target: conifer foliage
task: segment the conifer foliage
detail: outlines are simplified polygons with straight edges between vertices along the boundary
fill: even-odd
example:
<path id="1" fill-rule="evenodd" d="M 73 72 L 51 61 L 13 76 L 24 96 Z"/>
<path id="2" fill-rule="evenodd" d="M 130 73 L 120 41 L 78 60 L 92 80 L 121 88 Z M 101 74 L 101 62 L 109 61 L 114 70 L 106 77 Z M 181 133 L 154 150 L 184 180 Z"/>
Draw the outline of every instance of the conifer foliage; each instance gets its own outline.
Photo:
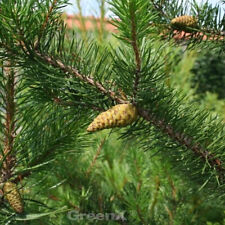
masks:
<path id="1" fill-rule="evenodd" d="M 115 16 L 112 22 L 119 30 L 115 35 L 118 45 L 99 44 L 93 37 L 82 40 L 81 35 L 70 34 L 61 18 L 62 8 L 69 2 L 65 0 L 1 0 L 0 5 L 0 58 L 1 62 L 0 81 L 0 135 L 1 175 L 0 180 L 3 192 L 0 217 L 3 222 L 18 224 L 19 221 L 36 219 L 75 208 L 74 203 L 80 202 L 80 207 L 84 211 L 95 209 L 95 205 L 101 204 L 100 210 L 126 210 L 127 224 L 161 224 L 173 224 L 173 214 L 167 206 L 163 209 L 169 216 L 166 221 L 164 214 L 156 214 L 155 210 L 161 185 L 158 177 L 150 181 L 154 188 L 154 196 L 149 193 L 148 175 L 155 155 L 159 161 L 171 165 L 173 173 L 182 178 L 183 182 L 204 195 L 208 199 L 221 206 L 225 205 L 225 126 L 221 120 L 190 100 L 179 90 L 170 85 L 170 78 L 166 72 L 167 60 L 171 53 L 165 53 L 165 49 L 179 46 L 173 39 L 175 32 L 184 32 L 187 49 L 199 49 L 203 46 L 218 49 L 223 52 L 225 48 L 225 17 L 219 5 L 214 7 L 208 3 L 199 5 L 194 1 L 185 1 L 186 6 L 175 0 L 156 1 L 136 0 L 116 0 L 108 1 Z M 132 165 L 129 171 L 132 175 L 126 178 L 126 164 L 115 166 L 116 155 L 104 153 L 106 162 L 96 173 L 100 183 L 87 178 L 95 165 L 105 143 L 110 141 L 110 133 L 106 141 L 105 137 L 97 149 L 97 153 L 85 173 L 85 157 L 79 160 L 86 148 L 94 145 L 95 134 L 89 132 L 110 128 L 126 143 L 132 143 L 133 149 L 125 148 L 126 154 Z M 51 208 L 37 200 L 32 200 L 29 195 L 34 187 L 40 192 L 44 191 L 41 181 L 43 171 L 62 178 L 55 187 L 66 182 L 73 186 L 69 177 L 73 175 L 75 184 L 87 187 L 85 191 L 82 187 L 72 194 L 74 202 L 68 201 L 68 207 Z M 179 202 L 173 182 L 169 179 L 173 192 L 173 206 L 178 210 Z M 70 154 L 75 154 L 73 166 L 74 174 L 67 169 Z M 105 190 L 104 181 L 112 184 L 109 193 Z M 39 208 L 44 212 L 32 214 L 33 210 Z M 97 187 L 99 191 L 90 193 L 93 187 Z M 62 219 L 64 225 L 71 222 Z M 94 193 L 99 196 L 97 204 Z M 183 221 L 178 216 L 176 221 Z M 27 198 L 23 198 L 21 191 Z"/>

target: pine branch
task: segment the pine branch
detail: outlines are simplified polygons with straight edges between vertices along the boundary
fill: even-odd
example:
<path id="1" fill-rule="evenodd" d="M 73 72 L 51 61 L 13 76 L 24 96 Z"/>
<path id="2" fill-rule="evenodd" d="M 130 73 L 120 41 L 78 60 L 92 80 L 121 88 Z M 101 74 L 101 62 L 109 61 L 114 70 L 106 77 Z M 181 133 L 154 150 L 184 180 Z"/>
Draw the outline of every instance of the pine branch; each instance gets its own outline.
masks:
<path id="1" fill-rule="evenodd" d="M 175 131 L 174 128 L 167 124 L 162 120 L 158 120 L 152 115 L 148 112 L 142 109 L 139 109 L 139 113 L 143 118 L 152 123 L 156 127 L 161 130 L 161 132 L 165 133 L 167 135 L 173 140 L 178 143 L 182 146 L 185 146 L 193 152 L 197 157 L 201 157 L 204 161 L 209 163 L 211 167 L 216 169 L 218 173 L 218 175 L 222 184 L 225 183 L 225 170 L 224 163 L 220 159 L 215 157 L 210 151 L 203 148 L 200 143 L 196 143 L 193 138 L 192 138 L 188 136 L 184 133 L 180 133 Z"/>
<path id="2" fill-rule="evenodd" d="M 29 94 L 25 89 L 26 95 L 32 98 L 28 101 L 29 110 L 20 115 L 28 121 L 22 125 L 25 136 L 21 140 L 20 149 L 28 149 L 19 155 L 26 166 L 20 171 L 16 171 L 15 175 L 20 174 L 14 181 L 16 183 L 28 176 L 35 170 L 39 172 L 34 177 L 35 181 L 43 175 L 40 168 L 46 160 L 55 158 L 58 149 L 65 151 L 73 146 L 77 147 L 79 140 L 70 145 L 70 138 L 77 134 L 83 137 L 88 115 L 86 109 L 100 110 L 113 104 L 129 103 L 129 101 L 116 91 L 120 87 L 125 93 L 130 101 L 136 96 L 134 103 L 138 110 L 140 119 L 125 131 L 132 137 L 132 132 L 137 134 L 135 138 L 139 141 L 138 145 L 149 149 L 153 146 L 152 151 L 162 150 L 163 160 L 174 159 L 174 164 L 197 176 L 199 181 L 208 176 L 203 186 L 212 178 L 218 178 L 221 184 L 225 183 L 223 129 L 195 108 L 181 100 L 179 93 L 167 88 L 162 77 L 165 72 L 161 64 L 165 55 L 158 52 L 156 45 L 161 43 L 148 44 L 153 40 L 147 42 L 144 37 L 149 37 L 143 28 L 145 23 L 149 25 L 147 17 L 142 20 L 142 4 L 137 5 L 139 16 L 136 22 L 136 13 L 131 17 L 125 17 L 124 30 L 130 30 L 123 35 L 128 36 L 126 44 L 122 43 L 121 48 L 122 56 L 117 58 L 113 55 L 118 65 L 113 65 L 114 72 L 117 68 L 120 73 L 111 73 L 100 63 L 90 59 L 93 52 L 88 48 L 82 51 L 74 50 L 70 44 L 57 44 L 64 41 L 63 31 L 56 33 L 52 42 L 49 37 L 53 26 L 46 27 L 38 48 L 33 48 L 35 41 L 29 38 L 26 43 L 16 41 L 22 37 L 15 35 L 16 45 L 7 42 L 3 43 L 9 46 L 8 50 L 13 49 L 12 53 L 17 55 L 19 64 L 23 70 L 22 79 L 31 90 Z M 114 210 L 118 206 L 129 215 L 129 224 L 136 221 L 146 224 L 152 219 L 151 224 L 160 222 L 155 220 L 159 210 L 162 219 L 165 209 L 169 217 L 169 224 L 175 223 L 178 216 L 177 211 L 181 209 L 177 204 L 183 204 L 184 193 L 180 199 L 180 190 L 175 188 L 174 182 L 169 180 L 173 193 L 172 198 L 170 190 L 165 196 L 165 191 L 160 189 L 160 182 L 156 179 L 155 195 L 150 194 L 155 167 L 151 167 L 154 160 L 144 151 L 139 152 L 134 148 L 132 160 L 122 160 L 129 157 L 133 153 L 126 151 L 126 157 L 122 156 L 118 152 L 114 155 L 109 151 L 110 157 L 103 157 L 108 163 L 109 188 L 113 187 L 113 191 L 122 196 L 116 200 L 110 199 L 112 192 L 108 195 L 104 193 L 108 186 L 103 182 L 100 188 L 97 202 L 95 193 L 96 187 L 92 184 L 99 181 L 93 173 L 93 180 L 83 176 L 83 164 L 75 156 L 76 164 L 76 172 L 72 171 L 74 167 L 65 165 L 65 156 L 62 162 L 55 165 L 47 164 L 46 169 L 54 168 L 55 172 L 63 175 L 56 178 L 48 175 L 48 178 L 58 182 L 62 178 L 75 177 L 79 179 L 69 179 L 70 188 L 77 186 L 70 180 L 83 181 L 81 190 L 77 191 L 81 186 L 77 184 L 78 189 L 72 192 L 81 196 L 80 206 L 78 198 L 78 207 L 82 206 L 80 211 L 93 207 L 91 197 L 98 203 L 93 206 L 99 207 L 101 212 L 107 211 L 112 204 Z M 63 125 L 72 121 L 81 120 L 78 107 L 84 114 L 84 120 L 79 123 L 74 123 L 71 127 L 77 126 L 78 129 L 68 128 Z M 90 173 L 101 150 L 102 142 L 86 173 Z M 70 57 L 71 51 L 84 58 L 81 63 L 76 59 Z M 144 3 L 144 0 L 126 0 L 122 1 L 118 0 L 124 4 L 134 2 Z M 44 93 L 47 98 L 48 104 L 38 108 L 43 101 L 44 97 L 39 97 Z M 162 199 L 165 208 L 161 211 L 156 204 Z M 126 174 L 129 170 L 129 175 L 117 183 L 120 174 Z M 171 201 L 172 206 L 165 204 L 167 197 Z M 145 159 L 136 164 L 136 160 L 141 156 Z M 187 196 L 192 200 L 190 190 L 188 186 Z M 120 159 L 118 164 L 114 164 L 117 154 Z M 148 218 L 149 209 L 154 218 Z M 160 170 L 155 170 L 156 175 L 162 174 Z M 143 145 L 150 140 L 153 144 Z M 55 116 L 48 116 L 51 110 Z M 128 94 L 126 89 L 133 89 Z M 100 98 L 105 100 L 100 105 Z M 140 64 L 139 74 L 135 73 L 138 69 Z M 99 71 L 107 75 L 99 75 Z M 148 202 L 153 198 L 152 205 Z M 79 96 L 85 96 L 79 101 Z M 88 98 L 94 101 L 88 103 Z M 124 164 L 124 170 L 119 165 Z M 55 107 L 53 103 L 62 107 Z M 221 185 L 222 192 L 225 187 Z M 127 82 L 130 86 L 123 85 Z M 130 10 L 124 10 L 129 14 Z M 116 78 L 119 82 L 113 82 Z M 164 181 L 168 186 L 168 180 Z M 36 189 L 40 190 L 40 184 Z M 4 55 L 1 51 L 0 56 Z M 149 171 L 151 175 L 149 180 Z"/>
<path id="3" fill-rule="evenodd" d="M 138 108 L 139 114 L 142 117 L 146 120 L 150 122 L 173 140 L 178 143 L 182 146 L 186 146 L 197 156 L 201 158 L 206 162 L 208 162 L 211 166 L 217 170 L 221 183 L 225 183 L 225 172 L 224 163 L 220 159 L 215 157 L 210 151 L 203 148 L 200 143 L 196 143 L 194 139 L 188 136 L 184 133 L 176 132 L 174 128 L 167 124 L 162 120 L 158 120 L 154 115 L 147 111 L 141 108 Z M 115 95 L 117 94 L 111 90 L 107 90 L 103 85 L 98 82 L 94 81 L 94 79 L 85 75 L 80 74 L 75 68 L 68 67 L 59 60 L 55 60 L 48 56 L 42 56 L 39 52 L 37 54 L 40 58 L 45 61 L 51 65 L 60 69 L 66 73 L 71 73 L 77 78 L 95 87 L 103 94 L 108 96 L 118 104 L 129 103 L 123 99 L 119 96 Z"/>
<path id="4" fill-rule="evenodd" d="M 133 2 L 131 1 L 129 4 L 130 12 L 131 28 L 132 38 L 131 42 L 135 56 L 136 62 L 136 67 L 134 87 L 134 97 L 135 99 L 138 90 L 139 78 L 140 80 L 141 63 L 140 53 L 137 41 L 137 33 L 135 17 L 135 11 L 133 6 Z"/>
<path id="5" fill-rule="evenodd" d="M 14 155 L 13 154 L 14 147 L 15 131 L 15 100 L 15 73 L 12 67 L 12 62 L 7 62 L 5 67 L 4 68 L 4 73 L 6 78 L 5 99 L 5 130 L 4 134 L 5 138 L 4 143 L 4 148 L 3 153 L 0 157 L 2 161 L 2 168 L 1 170 L 2 176 L 1 178 L 3 182 L 9 179 L 12 175 L 12 170 L 15 165 L 16 161 L 16 159 Z"/>
<path id="6" fill-rule="evenodd" d="M 150 122 L 156 127 L 161 130 L 162 133 L 166 133 L 171 139 L 178 143 L 182 146 L 185 146 L 192 150 L 195 155 L 201 158 L 206 162 L 208 162 L 211 166 L 217 170 L 219 178 L 221 183 L 225 183 L 225 169 L 223 166 L 224 162 L 217 158 L 207 150 L 202 147 L 200 143 L 196 143 L 193 138 L 188 136 L 183 133 L 176 132 L 174 128 L 167 124 L 163 120 L 159 120 L 153 115 L 147 111 L 141 108 L 138 108 L 139 114 L 142 117 L 146 120 Z M 96 81 L 92 78 L 86 75 L 80 74 L 75 68 L 69 67 L 59 60 L 56 60 L 49 56 L 43 55 L 36 51 L 36 55 L 41 59 L 52 66 L 58 68 L 63 72 L 72 74 L 81 81 L 85 82 L 94 87 L 103 94 L 109 97 L 117 103 L 119 104 L 128 103 L 128 101 L 126 101 L 119 96 L 117 96 L 115 92 L 111 90 L 106 88 L 100 83 Z"/>
<path id="7" fill-rule="evenodd" d="M 163 133 L 167 135 L 170 139 L 177 143 L 182 147 L 186 147 L 190 150 L 204 162 L 209 164 L 212 170 L 215 168 L 220 179 L 221 183 L 224 183 L 224 162 L 212 153 L 211 154 L 209 149 L 204 149 L 201 144 L 192 137 L 184 133 L 176 131 L 176 127 L 174 127 L 167 122 L 161 118 L 155 117 L 153 113 L 142 108 L 137 104 L 139 115 L 146 120 L 150 122 L 158 129 Z M 128 2 L 125 5 L 119 1 L 115 0 L 114 3 L 115 7 L 121 8 L 122 13 L 117 11 L 118 16 L 123 13 L 121 21 L 117 21 L 117 25 L 121 31 L 125 30 L 123 33 L 122 40 L 132 40 L 132 45 L 134 53 L 134 57 L 136 61 L 136 70 L 139 72 L 142 64 L 140 54 L 138 47 L 138 42 L 140 42 L 146 34 L 145 31 L 146 26 L 149 26 L 148 22 L 150 18 L 148 14 L 140 14 L 138 19 L 138 24 L 135 23 L 134 11 L 127 11 L 127 7 L 134 1 Z M 32 55 L 25 51 L 29 59 L 34 62 L 38 59 L 45 63 L 45 64 L 58 69 L 63 73 L 70 74 L 76 79 L 93 87 L 102 94 L 108 97 L 118 104 L 123 103 L 129 103 L 126 101 L 116 94 L 113 90 L 106 88 L 103 84 L 92 77 L 88 75 L 80 73 L 77 68 L 70 66 L 66 65 L 66 63 L 60 60 L 55 58 L 49 54 L 44 54 L 37 50 L 33 50 Z M 141 12 L 145 13 L 145 10 L 148 4 L 143 5 L 144 1 L 136 1 L 139 3 L 135 6 L 138 8 L 141 4 Z M 135 88 L 136 90 L 140 79 L 139 73 L 135 77 Z M 131 23 L 130 30 L 128 30 L 127 25 Z M 136 30 L 136 26 L 140 28 L 138 34 Z M 33 57 L 36 55 L 37 59 Z M 132 7 L 128 7 L 131 10 Z M 133 16 L 131 19 L 131 14 Z"/>
<path id="8" fill-rule="evenodd" d="M 224 44 L 224 27 L 225 14 L 221 12 L 225 10 L 218 4 L 214 6 L 207 1 L 205 3 L 197 4 L 195 0 L 177 3 L 177 0 L 171 0 L 160 2 L 160 3 L 155 0 L 151 0 L 151 3 L 154 9 L 159 15 L 154 22 L 154 26 L 159 27 L 163 25 L 165 37 L 174 38 L 180 41 L 187 40 L 187 45 L 192 44 L 198 44 L 209 39 L 210 43 L 203 43 L 209 45 L 213 40 L 217 45 Z M 187 27 L 189 31 L 181 30 L 175 30 L 171 25 L 171 20 L 175 18 L 184 15 L 191 15 L 195 17 L 197 21 L 197 25 L 195 28 L 191 27 Z M 164 36 L 160 29 L 161 36 Z"/>
<path id="9" fill-rule="evenodd" d="M 116 95 L 117 94 L 113 91 L 104 87 L 100 82 L 96 81 L 92 78 L 86 75 L 80 74 L 76 68 L 69 67 L 59 60 L 56 60 L 49 56 L 40 54 L 39 52 L 36 52 L 36 54 L 41 60 L 46 62 L 52 66 L 60 69 L 62 72 L 67 73 L 73 74 L 75 78 L 77 78 L 82 81 L 85 82 L 94 87 L 103 94 L 109 96 L 110 98 L 118 103 L 127 103 L 127 101 L 125 101 Z"/>

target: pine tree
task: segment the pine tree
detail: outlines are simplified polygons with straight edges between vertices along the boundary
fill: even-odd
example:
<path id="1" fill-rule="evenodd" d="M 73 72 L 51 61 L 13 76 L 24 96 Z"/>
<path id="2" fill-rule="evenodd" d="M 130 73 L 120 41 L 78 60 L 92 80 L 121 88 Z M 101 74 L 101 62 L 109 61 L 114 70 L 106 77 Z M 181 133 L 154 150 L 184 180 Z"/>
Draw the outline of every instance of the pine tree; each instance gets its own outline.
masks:
<path id="1" fill-rule="evenodd" d="M 118 29 L 113 44 L 102 43 L 104 26 L 102 22 L 99 33 L 98 40 L 92 35 L 67 30 L 62 18 L 62 8 L 69 2 L 65 0 L 1 0 L 0 5 L 0 59 L 1 63 L 0 80 L 0 126 L 1 192 L 2 196 L 0 214 L 1 224 L 53 224 L 214 224 L 224 224 L 225 186 L 225 130 L 224 121 L 217 115 L 210 112 L 192 98 L 173 82 L 174 67 L 182 61 L 183 52 L 199 52 L 202 48 L 215 50 L 222 55 L 225 49 L 225 17 L 222 11 L 222 4 L 214 7 L 208 2 L 198 5 L 195 0 L 182 3 L 177 0 L 110 0 L 111 9 L 115 16 L 112 22 Z M 86 131 L 94 119 L 95 126 L 111 129 L 92 133 Z M 99 219 L 90 218 L 91 212 L 100 213 Z M 71 212 L 84 217 L 78 221 Z M 115 213 L 108 220 L 104 213 Z M 101 11 L 104 16 L 104 1 L 101 1 Z"/>

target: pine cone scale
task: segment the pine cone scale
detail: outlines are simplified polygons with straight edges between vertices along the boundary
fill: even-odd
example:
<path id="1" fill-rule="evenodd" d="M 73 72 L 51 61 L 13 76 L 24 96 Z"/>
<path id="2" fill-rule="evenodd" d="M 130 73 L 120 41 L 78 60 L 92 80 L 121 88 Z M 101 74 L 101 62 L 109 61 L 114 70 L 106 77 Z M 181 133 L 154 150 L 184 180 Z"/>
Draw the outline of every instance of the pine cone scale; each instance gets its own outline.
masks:
<path id="1" fill-rule="evenodd" d="M 174 29 L 181 30 L 185 31 L 190 31 L 190 29 L 188 30 L 188 28 L 195 28 L 197 27 L 197 19 L 193 16 L 183 15 L 185 16 L 180 16 L 175 18 L 171 20 L 171 24 Z"/>
<path id="2" fill-rule="evenodd" d="M 104 129 L 118 127 L 123 127 L 128 125 L 134 122 L 137 118 L 137 111 L 136 107 L 131 104 L 119 104 L 104 112 L 100 113 L 88 127 L 86 131 L 91 132 Z"/>
<path id="3" fill-rule="evenodd" d="M 23 211 L 23 205 L 21 197 L 16 185 L 17 184 L 15 184 L 11 182 L 6 182 L 4 185 L 3 190 L 6 198 L 10 205 L 14 210 L 14 211 L 18 213 L 22 213 Z"/>

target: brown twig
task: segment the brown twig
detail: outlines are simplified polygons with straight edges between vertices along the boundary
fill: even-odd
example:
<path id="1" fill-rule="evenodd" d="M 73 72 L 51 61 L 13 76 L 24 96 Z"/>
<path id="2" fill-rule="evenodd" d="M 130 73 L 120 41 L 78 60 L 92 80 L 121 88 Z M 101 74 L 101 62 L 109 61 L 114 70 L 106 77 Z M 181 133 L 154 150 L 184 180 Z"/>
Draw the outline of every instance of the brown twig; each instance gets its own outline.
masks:
<path id="1" fill-rule="evenodd" d="M 17 184 L 18 183 L 20 182 L 25 178 L 31 175 L 32 172 L 31 171 L 27 171 L 25 172 L 20 174 L 12 181 Z"/>
<path id="2" fill-rule="evenodd" d="M 101 142 L 93 159 L 91 164 L 87 170 L 86 175 L 87 176 L 90 174 L 91 170 L 94 166 L 98 157 L 99 157 L 101 150 L 105 142 L 105 137 Z"/>
<path id="3" fill-rule="evenodd" d="M 98 89 L 102 94 L 107 95 L 112 99 L 118 103 L 128 103 L 128 101 L 126 101 L 117 96 L 115 92 L 111 90 L 107 90 L 102 84 L 97 81 L 94 81 L 94 79 L 88 76 L 84 75 L 83 75 L 80 73 L 74 68 L 65 65 L 59 60 L 55 60 L 52 58 L 48 56 L 40 54 L 39 52 L 36 52 L 36 55 L 42 60 L 43 60 L 51 65 L 60 69 L 64 72 L 73 74 L 75 78 L 77 78 L 85 82 Z"/>
<path id="4" fill-rule="evenodd" d="M 155 187 L 155 191 L 152 203 L 150 209 L 150 215 L 153 216 L 154 216 L 154 212 L 156 204 L 157 204 L 158 198 L 160 187 L 160 180 L 158 176 L 156 176 L 155 179 L 155 183 L 156 183 Z"/>
<path id="5" fill-rule="evenodd" d="M 43 35 L 43 33 L 48 23 L 49 18 L 57 2 L 57 0 L 54 0 L 48 11 L 48 13 L 47 13 L 43 24 L 42 25 L 41 29 L 40 30 L 40 36 L 39 34 L 38 39 L 36 43 L 35 44 L 34 49 L 38 49 L 40 44 L 41 39 Z"/>
<path id="6" fill-rule="evenodd" d="M 154 2 L 154 0 L 151 0 L 151 2 L 153 6 L 155 9 L 155 10 L 159 11 L 161 15 L 169 19 L 170 19 L 168 15 L 163 11 L 162 6 L 163 5 L 160 5 Z"/>
<path id="7" fill-rule="evenodd" d="M 15 77 L 15 71 L 11 68 L 12 64 L 10 61 L 6 62 L 6 66 L 4 68 L 4 72 L 6 79 L 5 101 L 5 122 L 4 143 L 4 149 L 3 151 L 1 156 L 0 154 L 0 159 L 2 162 L 1 174 L 2 176 L 1 178 L 3 182 L 7 180 L 11 177 L 12 173 L 12 170 L 15 165 L 16 161 L 15 156 L 12 154 L 14 146 L 15 130 Z"/>
<path id="8" fill-rule="evenodd" d="M 137 164 L 137 162 L 135 159 L 134 164 L 136 168 L 136 172 L 138 179 L 137 187 L 136 187 L 138 194 L 140 192 L 142 185 L 143 181 L 142 183 L 141 174 L 140 168 Z"/>
<path id="9" fill-rule="evenodd" d="M 169 216 L 169 225 L 173 225 L 173 215 L 171 210 L 166 206 L 165 207 L 165 208 Z"/>
<path id="10" fill-rule="evenodd" d="M 147 224 L 144 219 L 140 208 L 138 204 L 136 207 L 136 210 L 139 218 L 143 225 L 147 225 Z"/>
<path id="11" fill-rule="evenodd" d="M 168 175 L 168 181 L 171 187 L 172 191 L 172 196 L 174 200 L 175 202 L 177 197 L 176 191 L 177 193 L 175 185 L 170 175 Z"/>
<path id="12" fill-rule="evenodd" d="M 130 8 L 131 26 L 131 42 L 135 56 L 136 65 L 135 78 L 134 85 L 134 89 L 133 94 L 134 92 L 134 98 L 135 98 L 137 93 L 140 76 L 141 66 L 141 60 L 140 53 L 137 40 L 137 32 L 136 27 L 135 14 L 134 9 L 132 4 L 134 3 L 130 2 L 129 9 Z"/>
<path id="13" fill-rule="evenodd" d="M 194 139 L 193 138 L 188 136 L 184 133 L 175 131 L 172 126 L 167 124 L 162 120 L 157 119 L 156 117 L 145 110 L 141 109 L 139 109 L 139 115 L 141 116 L 146 120 L 150 122 L 156 127 L 164 133 L 168 135 L 172 140 L 174 140 L 182 146 L 186 146 L 189 149 L 191 149 L 193 153 L 200 157 L 210 164 L 210 166 L 211 166 L 216 169 L 219 175 L 219 177 L 222 183 L 224 183 L 225 181 L 225 168 L 224 168 L 221 160 L 217 158 L 211 153 L 206 149 L 203 148 L 199 143 L 195 143 Z"/>

